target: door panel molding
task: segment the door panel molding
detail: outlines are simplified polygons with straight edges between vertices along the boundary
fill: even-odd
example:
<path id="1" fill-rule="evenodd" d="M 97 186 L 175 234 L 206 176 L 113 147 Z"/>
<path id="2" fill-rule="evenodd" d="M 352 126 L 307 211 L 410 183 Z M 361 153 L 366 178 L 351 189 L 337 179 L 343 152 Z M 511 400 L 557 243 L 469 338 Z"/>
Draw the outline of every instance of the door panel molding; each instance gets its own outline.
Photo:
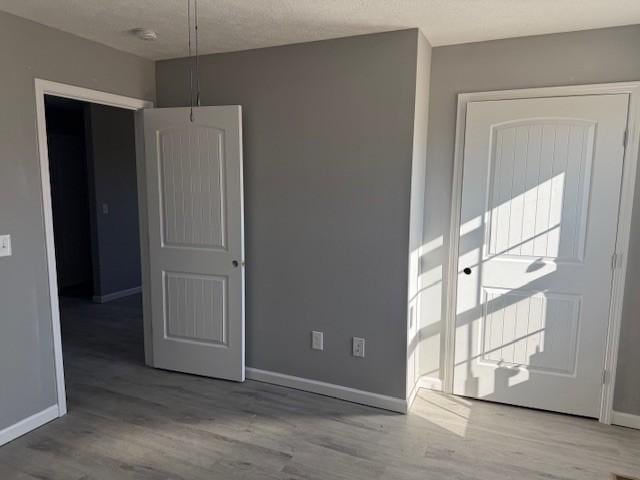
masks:
<path id="1" fill-rule="evenodd" d="M 627 82 L 495 91 L 464 93 L 458 95 L 451 208 L 451 219 L 449 233 L 448 261 L 446 267 L 446 296 L 443 334 L 445 339 L 443 353 L 443 390 L 449 393 L 453 392 L 453 382 L 455 359 L 455 341 L 457 293 L 457 279 L 460 239 L 460 220 L 462 201 L 462 186 L 467 107 L 470 102 L 478 101 L 562 97 L 570 96 L 628 94 L 630 98 L 626 135 L 620 141 L 626 141 L 623 162 L 623 171 L 617 223 L 616 252 L 617 263 L 613 272 L 605 357 L 603 364 L 604 378 L 599 419 L 602 423 L 610 424 L 612 420 L 612 410 L 625 284 L 636 173 L 640 146 L 640 81 Z"/>

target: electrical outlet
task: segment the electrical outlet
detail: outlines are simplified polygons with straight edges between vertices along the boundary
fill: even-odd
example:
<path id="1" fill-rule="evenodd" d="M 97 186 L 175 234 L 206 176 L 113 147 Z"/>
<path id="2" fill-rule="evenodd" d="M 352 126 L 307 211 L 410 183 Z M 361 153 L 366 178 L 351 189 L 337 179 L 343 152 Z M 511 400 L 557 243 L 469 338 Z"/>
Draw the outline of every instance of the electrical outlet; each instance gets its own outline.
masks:
<path id="1" fill-rule="evenodd" d="M 312 331 L 312 349 L 319 350 L 323 350 L 323 332 L 317 331 Z"/>
<path id="2" fill-rule="evenodd" d="M 102 206 L 102 213 L 106 215 L 110 214 L 109 213 L 109 204 L 107 203 L 103 203 Z"/>
<path id="3" fill-rule="evenodd" d="M 353 337 L 352 350 L 352 355 L 355 357 L 360 357 L 364 358 L 365 356 L 365 339 L 363 338 L 357 337 Z"/>
<path id="4" fill-rule="evenodd" d="M 6 256 L 10 256 L 12 255 L 11 248 L 11 236 L 9 235 L 3 235 L 1 236 L 0 237 L 0 257 Z"/>

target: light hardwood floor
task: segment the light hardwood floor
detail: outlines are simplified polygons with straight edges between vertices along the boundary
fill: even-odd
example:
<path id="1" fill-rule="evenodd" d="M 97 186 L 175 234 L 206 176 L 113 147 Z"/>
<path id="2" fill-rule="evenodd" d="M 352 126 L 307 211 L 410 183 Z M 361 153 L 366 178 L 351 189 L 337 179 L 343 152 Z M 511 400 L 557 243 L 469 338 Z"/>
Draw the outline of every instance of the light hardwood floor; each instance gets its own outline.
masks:
<path id="1" fill-rule="evenodd" d="M 640 476 L 640 431 L 606 426 L 590 420 L 457 398 L 422 390 L 410 414 L 404 416 L 312 394 L 250 381 L 240 384 L 156 370 L 144 367 L 139 298 L 133 297 L 102 305 L 63 299 L 63 339 L 70 414 L 0 448 L 0 479 L 32 480 L 129 479 L 440 479 L 546 479 L 608 479 L 611 472 Z"/>

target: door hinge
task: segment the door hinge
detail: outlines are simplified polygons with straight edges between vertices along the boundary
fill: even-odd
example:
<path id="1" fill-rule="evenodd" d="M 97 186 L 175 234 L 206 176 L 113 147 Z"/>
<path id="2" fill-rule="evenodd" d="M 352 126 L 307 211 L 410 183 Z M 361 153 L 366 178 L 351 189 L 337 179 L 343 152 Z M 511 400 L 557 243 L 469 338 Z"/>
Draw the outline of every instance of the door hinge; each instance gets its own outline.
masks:
<path id="1" fill-rule="evenodd" d="M 615 270 L 617 268 L 618 260 L 617 261 L 618 256 L 617 253 L 614 252 L 611 256 L 611 270 Z"/>
<path id="2" fill-rule="evenodd" d="M 602 384 L 605 385 L 607 384 L 608 378 L 608 373 L 606 369 L 604 371 L 603 369 L 602 380 Z"/>
<path id="3" fill-rule="evenodd" d="M 627 146 L 628 138 L 628 133 L 630 132 L 626 128 L 623 134 L 623 145 L 626 149 Z"/>

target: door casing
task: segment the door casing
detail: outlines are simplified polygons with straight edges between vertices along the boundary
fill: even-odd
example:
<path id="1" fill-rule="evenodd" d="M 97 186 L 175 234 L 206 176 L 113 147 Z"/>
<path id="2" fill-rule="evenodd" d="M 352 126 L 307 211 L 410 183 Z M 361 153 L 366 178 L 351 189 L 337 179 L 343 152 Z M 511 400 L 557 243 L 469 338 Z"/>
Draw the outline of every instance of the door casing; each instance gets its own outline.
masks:
<path id="1" fill-rule="evenodd" d="M 136 111 L 141 109 L 153 107 L 153 102 L 146 100 L 112 94 L 81 87 L 35 78 L 36 121 L 39 162 L 42 194 L 42 206 L 45 234 L 45 243 L 50 302 L 57 397 L 57 418 L 67 414 L 60 320 L 55 249 L 53 230 L 53 219 L 45 111 L 45 95 L 50 95 Z M 146 226 L 146 215 L 139 215 L 140 220 L 143 297 L 143 303 L 148 295 L 145 287 L 148 283 L 148 243 L 143 239 Z M 138 195 L 138 208 L 142 209 L 141 199 L 146 193 L 144 178 L 140 173 L 140 165 L 137 159 Z M 145 317 L 145 356 L 148 363 L 151 353 L 147 351 L 148 321 Z M 149 311 L 145 303 L 144 310 Z M 36 428 L 41 425 L 32 425 Z"/>
<path id="2" fill-rule="evenodd" d="M 501 100 L 533 98 L 544 98 L 583 95 L 630 94 L 630 101 L 627 125 L 626 141 L 617 227 L 615 266 L 611 288 L 611 296 L 605 358 L 603 368 L 604 374 L 599 422 L 611 424 L 613 405 L 613 397 L 615 382 L 627 265 L 636 174 L 640 144 L 640 81 L 615 83 L 526 89 L 465 93 L 458 95 L 453 177 L 451 203 L 451 218 L 449 236 L 448 262 L 446 268 L 446 296 L 443 334 L 444 340 L 442 373 L 443 377 L 443 390 L 447 393 L 452 393 L 453 389 L 455 338 L 460 221 L 462 198 L 462 175 L 463 169 L 467 103 L 474 101 Z"/>

